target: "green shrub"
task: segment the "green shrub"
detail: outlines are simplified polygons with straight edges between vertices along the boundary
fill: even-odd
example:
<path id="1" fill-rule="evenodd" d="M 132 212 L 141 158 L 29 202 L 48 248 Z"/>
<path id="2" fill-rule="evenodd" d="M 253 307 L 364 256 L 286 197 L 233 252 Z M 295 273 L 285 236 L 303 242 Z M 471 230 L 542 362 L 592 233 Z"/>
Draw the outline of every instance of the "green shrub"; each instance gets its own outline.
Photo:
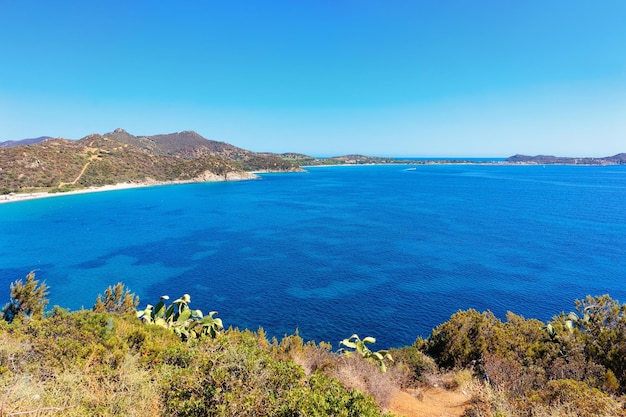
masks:
<path id="1" fill-rule="evenodd" d="M 328 377 L 318 372 L 309 377 L 308 386 L 301 386 L 289 392 L 285 402 L 277 411 L 276 416 L 300 416 L 323 417 L 329 416 L 344 417 L 356 417 L 381 416 L 380 410 L 373 399 L 356 390 L 347 390 L 336 380 Z"/>
<path id="2" fill-rule="evenodd" d="M 433 359 L 422 352 L 415 345 L 392 349 L 391 348 L 391 353 L 395 361 L 394 368 L 399 368 L 405 372 L 407 377 L 406 381 L 402 381 L 402 385 L 415 386 L 420 382 L 424 382 L 424 375 L 436 372 L 437 367 Z"/>
<path id="3" fill-rule="evenodd" d="M 502 336 L 503 323 L 490 312 L 481 312 L 471 309 L 466 311 L 460 311 L 452 315 L 450 319 L 433 330 L 426 346 L 426 352 L 432 356 L 440 366 L 447 368 L 462 367 L 468 366 L 473 361 L 478 360 L 489 351 L 493 351 L 492 347 L 499 342 Z"/>
<path id="4" fill-rule="evenodd" d="M 596 297 L 587 296 L 584 300 L 576 300 L 577 310 L 583 318 L 577 322 L 578 327 L 584 344 L 584 349 L 586 356 L 612 372 L 619 382 L 621 392 L 626 391 L 626 346 L 626 304 L 622 304 L 606 295 Z"/>
<path id="5" fill-rule="evenodd" d="M 553 413 L 558 410 L 558 415 L 584 417 L 596 417 L 621 416 L 626 415 L 618 402 L 599 390 L 588 386 L 582 382 L 571 380 L 556 380 L 549 381 L 543 389 L 535 391 L 529 395 L 525 405 L 532 415 L 541 415 L 550 411 Z"/>

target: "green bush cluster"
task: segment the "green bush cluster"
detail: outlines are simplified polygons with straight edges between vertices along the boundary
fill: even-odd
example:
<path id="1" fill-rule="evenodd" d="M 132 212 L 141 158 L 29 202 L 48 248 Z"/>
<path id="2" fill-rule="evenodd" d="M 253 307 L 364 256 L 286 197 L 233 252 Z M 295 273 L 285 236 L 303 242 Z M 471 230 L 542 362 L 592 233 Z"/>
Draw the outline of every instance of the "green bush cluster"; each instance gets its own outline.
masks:
<path id="1" fill-rule="evenodd" d="M 626 393 L 626 306 L 605 295 L 576 301 L 576 313 L 560 314 L 548 323 L 522 317 L 509 312 L 504 322 L 495 317 L 491 312 L 479 312 L 475 310 L 460 311 L 451 316 L 450 320 L 436 327 L 427 340 L 420 340 L 416 343 L 421 351 L 431 356 L 440 367 L 450 369 L 472 368 L 477 376 L 505 395 L 518 416 L 540 416 L 550 404 L 562 411 L 552 415 L 564 415 L 566 409 L 579 409 L 580 415 L 595 416 L 622 415 L 614 411 L 607 414 L 607 410 L 619 409 L 617 397 L 612 396 Z M 580 403 L 596 397 L 598 404 L 589 406 L 581 412 Z"/>

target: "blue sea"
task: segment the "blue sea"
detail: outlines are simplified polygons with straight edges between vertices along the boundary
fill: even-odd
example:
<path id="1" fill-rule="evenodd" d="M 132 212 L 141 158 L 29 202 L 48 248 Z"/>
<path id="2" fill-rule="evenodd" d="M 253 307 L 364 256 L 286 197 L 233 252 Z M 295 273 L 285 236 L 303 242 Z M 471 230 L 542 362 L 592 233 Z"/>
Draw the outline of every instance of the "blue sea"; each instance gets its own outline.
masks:
<path id="1" fill-rule="evenodd" d="M 141 298 L 141 305 L 156 303 L 161 295 L 176 297 L 189 292 L 192 306 L 205 312 L 216 310 L 227 326 L 253 329 L 264 328 L 268 334 L 280 337 L 298 330 L 304 339 L 336 343 L 349 335 L 374 336 L 379 349 L 413 343 L 418 336 L 425 336 L 459 309 L 490 310 L 503 319 L 507 311 L 543 320 L 574 309 L 574 300 L 606 293 L 626 303 L 626 167 L 459 165 L 388 165 L 366 166 L 312 167 L 305 173 L 264 174 L 258 181 L 174 185 L 65 196 L 0 205 L 0 304 L 9 300 L 9 283 L 33 271 L 50 286 L 50 303 L 74 310 L 92 307 L 97 295 L 120 280 Z"/>

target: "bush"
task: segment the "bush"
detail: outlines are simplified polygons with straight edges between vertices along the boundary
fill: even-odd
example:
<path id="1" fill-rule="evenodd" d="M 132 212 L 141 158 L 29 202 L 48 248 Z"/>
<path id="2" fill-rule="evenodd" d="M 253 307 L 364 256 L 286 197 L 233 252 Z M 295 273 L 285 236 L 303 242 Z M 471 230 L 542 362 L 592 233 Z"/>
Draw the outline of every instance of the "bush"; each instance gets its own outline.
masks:
<path id="1" fill-rule="evenodd" d="M 606 295 L 596 297 L 587 297 L 583 300 L 576 300 L 577 311 L 586 319 L 578 320 L 577 324 L 584 344 L 584 350 L 587 357 L 611 371 L 619 382 L 621 393 L 626 390 L 626 352 L 626 304 L 622 304 Z"/>
<path id="2" fill-rule="evenodd" d="M 174 369 L 172 376 L 164 381 L 163 390 L 167 415 L 178 416 L 212 415 L 225 416 L 237 415 L 248 416 L 273 416 L 380 415 L 380 411 L 372 398 L 352 389 L 347 389 L 338 381 L 322 374 L 318 371 L 307 377 L 302 368 L 288 359 L 277 359 L 273 350 L 260 348 L 258 335 L 248 331 L 230 330 L 217 339 L 204 339 L 189 347 L 194 352 L 187 367 Z M 296 347 L 298 337 L 287 336 L 283 347 L 295 342 Z"/>
<path id="3" fill-rule="evenodd" d="M 422 352 L 415 345 L 395 349 L 391 349 L 391 353 L 394 358 L 395 362 L 390 371 L 392 373 L 404 375 L 400 380 L 400 385 L 408 387 L 416 387 L 419 383 L 424 382 L 424 375 L 437 372 L 437 367 L 434 360 Z"/>
<path id="4" fill-rule="evenodd" d="M 571 380 L 556 380 L 548 382 L 545 388 L 533 392 L 528 398 L 525 405 L 531 415 L 542 415 L 549 412 L 553 415 L 585 417 L 593 417 L 624 416 L 626 414 L 618 402 L 599 390 L 588 386 L 582 382 Z M 554 413 L 558 409 L 558 414 Z"/>
<path id="5" fill-rule="evenodd" d="M 439 366 L 446 368 L 465 367 L 473 361 L 481 359 L 483 355 L 489 351 L 493 351 L 492 347 L 497 344 L 502 336 L 503 323 L 490 312 L 481 312 L 471 309 L 466 311 L 460 311 L 454 314 L 450 319 L 433 330 L 426 346 L 426 350 L 436 361 Z"/>
<path id="6" fill-rule="evenodd" d="M 354 389 L 347 390 L 336 380 L 328 377 L 318 372 L 311 376 L 308 382 L 308 386 L 301 386 L 289 392 L 285 403 L 277 411 L 276 416 L 302 416 L 323 417 L 327 416 L 346 417 L 358 417 L 381 416 L 380 411 L 373 399 Z"/>

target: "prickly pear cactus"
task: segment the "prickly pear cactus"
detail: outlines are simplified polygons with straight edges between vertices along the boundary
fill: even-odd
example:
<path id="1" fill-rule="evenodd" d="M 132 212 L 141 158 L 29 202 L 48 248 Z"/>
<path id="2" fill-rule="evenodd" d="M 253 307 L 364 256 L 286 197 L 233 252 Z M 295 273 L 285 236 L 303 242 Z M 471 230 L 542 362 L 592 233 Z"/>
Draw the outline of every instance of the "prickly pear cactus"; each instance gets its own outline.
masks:
<path id="1" fill-rule="evenodd" d="M 193 310 L 189 308 L 191 299 L 189 294 L 184 294 L 183 296 L 173 301 L 171 305 L 167 306 L 166 303 L 170 297 L 166 295 L 162 296 L 156 306 L 149 305 L 143 310 L 137 311 L 137 317 L 145 323 L 156 325 L 170 329 L 184 341 L 209 335 L 208 336 L 214 338 L 223 330 L 223 324 L 220 318 L 214 317 L 218 312 L 212 311 L 205 317 L 201 310 Z"/>

